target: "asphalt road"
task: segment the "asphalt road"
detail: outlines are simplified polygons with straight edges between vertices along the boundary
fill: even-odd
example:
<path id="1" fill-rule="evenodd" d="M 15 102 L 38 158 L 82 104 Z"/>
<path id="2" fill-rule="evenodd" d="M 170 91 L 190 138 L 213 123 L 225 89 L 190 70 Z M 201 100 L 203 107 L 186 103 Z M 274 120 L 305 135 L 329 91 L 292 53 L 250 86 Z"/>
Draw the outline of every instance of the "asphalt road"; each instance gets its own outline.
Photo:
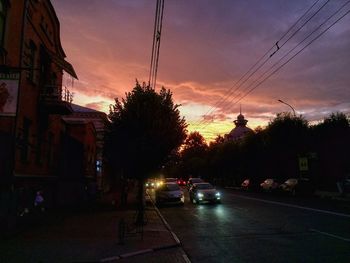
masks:
<path id="1" fill-rule="evenodd" d="M 346 263 L 350 262 L 350 203 L 336 203 L 317 199 L 274 196 L 262 193 L 258 194 L 247 193 L 231 189 L 222 189 L 222 204 L 204 204 L 196 205 L 189 202 L 187 190 L 185 192 L 186 202 L 184 206 L 166 206 L 160 207 L 160 211 L 183 244 L 183 248 L 192 262 L 248 262 L 252 263 L 263 262 L 342 262 Z"/>

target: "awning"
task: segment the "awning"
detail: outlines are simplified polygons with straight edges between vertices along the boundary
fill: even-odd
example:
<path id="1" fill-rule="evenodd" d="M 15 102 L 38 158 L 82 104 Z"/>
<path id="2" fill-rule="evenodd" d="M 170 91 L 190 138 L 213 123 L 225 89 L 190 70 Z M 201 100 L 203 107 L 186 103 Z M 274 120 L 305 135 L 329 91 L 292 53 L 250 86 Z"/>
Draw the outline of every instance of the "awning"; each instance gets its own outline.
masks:
<path id="1" fill-rule="evenodd" d="M 78 79 L 77 75 L 72 65 L 68 62 L 62 58 L 61 58 L 55 54 L 47 50 L 47 51 L 53 62 L 69 74 L 76 79 Z"/>

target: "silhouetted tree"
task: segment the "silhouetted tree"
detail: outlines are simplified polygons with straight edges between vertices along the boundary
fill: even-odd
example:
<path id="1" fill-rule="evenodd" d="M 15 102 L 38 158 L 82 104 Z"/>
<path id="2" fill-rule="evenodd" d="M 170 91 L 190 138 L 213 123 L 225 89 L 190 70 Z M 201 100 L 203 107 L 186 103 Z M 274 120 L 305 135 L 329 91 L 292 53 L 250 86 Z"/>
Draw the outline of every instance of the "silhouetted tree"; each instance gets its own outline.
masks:
<path id="1" fill-rule="evenodd" d="M 335 182 L 343 180 L 346 175 L 350 173 L 350 164 L 349 160 L 350 150 L 350 119 L 343 113 L 333 113 L 324 119 L 324 121 L 311 127 L 312 143 L 313 150 L 316 154 L 318 166 L 318 182 L 322 188 L 327 188 L 331 187 L 335 188 Z"/>
<path id="2" fill-rule="evenodd" d="M 181 152 L 181 156 L 183 173 L 187 176 L 191 175 L 197 177 L 203 176 L 203 171 L 205 163 L 205 154 L 208 148 L 208 147 L 204 138 L 199 132 L 191 132 L 187 137 L 184 143 L 183 148 Z"/>
<path id="3" fill-rule="evenodd" d="M 197 153 L 195 152 L 201 153 L 207 149 L 207 147 L 208 147 L 204 138 L 199 132 L 191 132 L 187 137 L 184 143 L 182 153 L 184 155 L 188 154 L 192 154 Z"/>
<path id="4" fill-rule="evenodd" d="M 282 179 L 282 180 L 291 177 L 300 177 L 298 162 L 298 156 L 305 154 L 308 150 L 308 122 L 301 116 L 297 117 L 293 116 L 289 113 L 279 113 L 268 125 L 265 130 L 266 138 L 265 136 L 266 150 L 266 164 L 271 168 L 269 172 L 271 176 Z"/>
<path id="5" fill-rule="evenodd" d="M 213 147 L 215 145 L 221 144 L 225 142 L 225 138 L 223 136 L 219 135 L 216 135 L 218 136 L 214 139 L 215 140 L 209 143 L 209 147 Z"/>
<path id="6" fill-rule="evenodd" d="M 113 166 L 114 173 L 121 169 L 129 177 L 135 178 L 139 180 L 140 190 L 139 196 L 143 199 L 143 187 L 146 176 L 152 171 L 159 168 L 170 153 L 181 145 L 186 136 L 186 126 L 185 119 L 180 117 L 180 113 L 178 109 L 178 105 L 174 104 L 171 91 L 163 88 L 158 93 L 152 88 L 144 84 L 140 85 L 137 81 L 135 88 L 130 92 L 126 93 L 126 97 L 121 100 L 115 98 L 115 103 L 110 111 L 109 118 L 111 122 L 109 129 L 106 135 L 106 154 L 109 161 Z M 140 200 L 141 205 L 143 210 L 143 200 Z"/>

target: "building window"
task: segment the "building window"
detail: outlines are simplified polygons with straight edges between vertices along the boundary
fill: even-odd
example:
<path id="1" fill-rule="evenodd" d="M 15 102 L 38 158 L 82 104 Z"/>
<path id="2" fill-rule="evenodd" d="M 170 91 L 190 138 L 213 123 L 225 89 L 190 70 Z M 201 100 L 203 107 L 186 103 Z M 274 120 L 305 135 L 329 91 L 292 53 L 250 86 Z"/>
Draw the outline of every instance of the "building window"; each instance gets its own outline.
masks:
<path id="1" fill-rule="evenodd" d="M 37 51 L 37 48 L 34 42 L 31 40 L 28 47 L 27 62 L 27 64 L 28 68 L 29 68 L 27 77 L 29 81 L 35 83 L 35 68 L 36 64 L 35 63 Z"/>
<path id="2" fill-rule="evenodd" d="M 40 135 L 37 137 L 36 150 L 36 163 L 37 165 L 41 165 L 42 163 L 42 134 L 38 133 Z"/>
<path id="3" fill-rule="evenodd" d="M 6 7 L 5 0 L 0 0 L 0 44 L 1 48 L 3 46 L 3 42 L 5 33 L 5 29 L 6 13 Z"/>

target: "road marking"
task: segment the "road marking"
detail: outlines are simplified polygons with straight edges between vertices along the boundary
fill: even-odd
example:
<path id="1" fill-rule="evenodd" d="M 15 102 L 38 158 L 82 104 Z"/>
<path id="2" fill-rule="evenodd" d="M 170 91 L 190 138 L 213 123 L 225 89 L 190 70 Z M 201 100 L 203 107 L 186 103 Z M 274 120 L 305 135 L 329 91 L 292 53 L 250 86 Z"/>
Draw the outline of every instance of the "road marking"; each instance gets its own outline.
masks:
<path id="1" fill-rule="evenodd" d="M 121 259 L 119 256 L 115 256 L 106 258 L 100 260 L 99 262 L 109 262 Z"/>
<path id="2" fill-rule="evenodd" d="M 289 207 L 301 209 L 316 212 L 333 215 L 337 216 L 350 218 L 350 216 L 349 214 L 333 212 L 331 211 L 318 209 L 307 207 L 296 205 L 284 203 L 280 202 L 272 201 L 261 199 L 250 197 L 243 196 L 232 194 L 230 195 L 232 195 L 239 198 L 245 199 L 258 201 L 266 203 L 272 204 Z"/>
<path id="3" fill-rule="evenodd" d="M 153 252 L 153 249 L 143 249 L 145 250 L 134 251 L 136 252 L 127 253 L 120 255 L 120 258 L 124 258 L 131 257 L 138 255 L 144 254 L 148 253 Z"/>
<path id="4" fill-rule="evenodd" d="M 172 230 L 170 226 L 166 220 L 160 212 L 159 210 L 152 199 L 148 193 L 147 193 L 150 198 L 151 201 L 154 208 L 161 219 L 163 223 L 166 227 L 173 237 L 173 238 L 178 245 L 181 245 L 181 242 L 177 236 Z"/>
<path id="5" fill-rule="evenodd" d="M 329 233 L 321 231 L 314 229 L 310 229 L 310 231 L 318 233 L 324 235 L 332 237 L 343 241 L 350 242 L 350 239 L 348 238 L 346 238 L 339 236 Z"/>
<path id="6" fill-rule="evenodd" d="M 185 254 L 182 255 L 186 263 L 191 263 L 191 262 L 187 255 Z"/>

